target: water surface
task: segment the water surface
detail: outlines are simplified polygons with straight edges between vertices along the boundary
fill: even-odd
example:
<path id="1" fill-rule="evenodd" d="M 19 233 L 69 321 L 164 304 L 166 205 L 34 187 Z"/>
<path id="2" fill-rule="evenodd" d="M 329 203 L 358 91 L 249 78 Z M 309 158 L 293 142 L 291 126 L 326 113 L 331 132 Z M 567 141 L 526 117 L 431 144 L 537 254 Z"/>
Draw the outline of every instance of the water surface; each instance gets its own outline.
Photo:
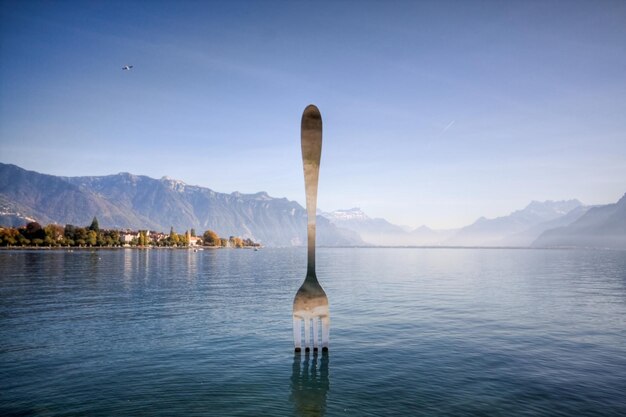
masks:
<path id="1" fill-rule="evenodd" d="M 328 355 L 294 355 L 291 337 L 291 302 L 306 273 L 305 249 L 265 249 L 257 252 L 249 250 L 211 250 L 196 252 L 182 250 L 0 251 L 0 414 L 29 416 L 128 415 L 165 416 L 300 416 L 485 415 L 489 416 L 532 415 L 626 415 L 626 256 L 625 252 L 568 250 L 454 249 L 318 249 L 318 276 L 331 302 L 331 348 Z"/>

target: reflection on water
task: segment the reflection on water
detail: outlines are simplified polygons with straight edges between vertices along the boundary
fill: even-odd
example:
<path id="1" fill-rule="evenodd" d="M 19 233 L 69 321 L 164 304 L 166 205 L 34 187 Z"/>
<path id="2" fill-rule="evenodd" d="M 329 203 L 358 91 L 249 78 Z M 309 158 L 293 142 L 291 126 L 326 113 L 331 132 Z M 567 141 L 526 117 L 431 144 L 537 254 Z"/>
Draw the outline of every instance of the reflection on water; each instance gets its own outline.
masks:
<path id="1" fill-rule="evenodd" d="M 332 392 L 330 388 L 329 356 L 318 351 L 293 355 L 291 309 L 294 294 L 305 274 L 306 250 L 268 248 L 262 251 L 234 250 L 187 251 L 178 249 L 122 250 L 0 250 L 0 416 L 148 416 L 152 417 L 317 416 L 626 416 L 626 325 L 626 255 L 617 251 L 423 249 L 322 249 L 318 253 L 318 273 L 333 301 L 334 330 Z"/>
<path id="2" fill-rule="evenodd" d="M 323 351 L 319 356 L 318 352 L 313 352 L 312 356 L 309 351 L 303 355 L 299 352 L 295 353 L 292 366 L 291 387 L 291 393 L 290 400 L 294 403 L 295 415 L 306 417 L 317 417 L 325 415 L 326 407 L 326 400 L 330 385 L 329 378 L 329 355 L 327 351 Z"/>

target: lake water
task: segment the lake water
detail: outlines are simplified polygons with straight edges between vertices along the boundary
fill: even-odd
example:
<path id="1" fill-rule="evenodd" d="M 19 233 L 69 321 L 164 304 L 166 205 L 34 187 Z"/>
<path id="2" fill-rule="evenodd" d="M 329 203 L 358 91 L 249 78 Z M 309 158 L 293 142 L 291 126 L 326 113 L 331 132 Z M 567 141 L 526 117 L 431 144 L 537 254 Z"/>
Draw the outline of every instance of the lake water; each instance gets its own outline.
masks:
<path id="1" fill-rule="evenodd" d="M 318 276 L 331 302 L 331 343 L 329 355 L 293 355 L 291 302 L 306 273 L 305 249 L 209 250 L 196 252 L 182 250 L 0 251 L 0 415 L 43 416 L 474 416 L 626 416 L 626 253 L 607 251 L 479 249 L 323 249 L 318 249 Z"/>

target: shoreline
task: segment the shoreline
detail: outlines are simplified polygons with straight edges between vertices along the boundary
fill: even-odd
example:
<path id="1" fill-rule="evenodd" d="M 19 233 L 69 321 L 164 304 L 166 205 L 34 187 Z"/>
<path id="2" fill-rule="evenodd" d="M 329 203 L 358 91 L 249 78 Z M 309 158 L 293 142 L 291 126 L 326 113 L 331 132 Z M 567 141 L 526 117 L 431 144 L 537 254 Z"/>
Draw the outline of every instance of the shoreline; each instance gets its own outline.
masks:
<path id="1" fill-rule="evenodd" d="M 89 250 L 87 251 L 102 250 L 128 250 L 126 249 L 135 250 L 191 250 L 195 251 L 229 249 L 254 249 L 261 248 L 252 246 L 240 248 L 221 247 L 215 246 L 184 247 L 142 247 L 132 246 L 125 247 L 121 246 L 113 247 L 100 247 L 102 246 L 86 247 L 59 246 L 53 247 L 31 246 L 1 246 L 0 250 L 5 250 L 9 251 L 14 250 L 53 250 L 72 251 L 77 250 L 82 251 Z"/>
<path id="2" fill-rule="evenodd" d="M 474 247 L 468 246 L 317 246 L 317 248 L 332 249 L 441 249 L 464 250 L 528 250 L 532 251 L 547 250 L 586 250 L 609 251 L 626 251 L 624 248 L 612 248 L 608 247 L 604 248 L 594 247 L 503 247 L 478 246 Z M 45 251 L 60 251 L 73 252 L 74 250 L 81 251 L 112 250 L 187 250 L 197 251 L 229 249 L 259 250 L 266 247 L 260 247 L 248 246 L 240 248 L 213 246 L 183 247 L 159 247 L 155 246 L 147 247 L 139 247 L 135 246 L 129 247 L 75 247 L 59 246 L 53 247 L 31 246 L 0 246 L 0 251 L 17 251 L 22 250 Z M 279 248 L 296 248 L 307 249 L 304 245 L 294 247 L 276 247 Z"/>

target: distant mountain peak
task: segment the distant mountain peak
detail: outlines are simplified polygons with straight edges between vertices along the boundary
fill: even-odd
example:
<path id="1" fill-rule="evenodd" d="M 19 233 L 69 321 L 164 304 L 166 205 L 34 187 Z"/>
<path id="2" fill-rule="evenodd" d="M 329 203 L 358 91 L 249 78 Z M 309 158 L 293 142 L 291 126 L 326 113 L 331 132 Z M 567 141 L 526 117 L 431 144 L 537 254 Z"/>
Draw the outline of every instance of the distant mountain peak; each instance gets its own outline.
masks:
<path id="1" fill-rule="evenodd" d="M 547 200 L 542 202 L 535 200 L 531 201 L 524 209 L 516 211 L 511 215 L 535 216 L 545 218 L 565 215 L 572 210 L 583 205 L 579 200 L 575 199 L 569 200 L 559 200 L 561 201 Z"/>
<path id="2" fill-rule="evenodd" d="M 159 180 L 164 183 L 171 189 L 178 192 L 184 192 L 187 185 L 186 183 L 180 180 L 171 178 L 167 176 L 164 176 Z"/>
<path id="3" fill-rule="evenodd" d="M 359 208 L 355 207 L 350 209 L 340 209 L 333 211 L 329 213 L 323 213 L 324 217 L 328 218 L 332 221 L 363 221 L 371 219 Z"/>
<path id="4" fill-rule="evenodd" d="M 413 230 L 415 231 L 413 232 L 429 232 L 434 230 L 425 225 L 422 225 Z"/>
<path id="5" fill-rule="evenodd" d="M 230 193 L 232 197 L 240 199 L 253 200 L 264 201 L 279 200 L 281 200 L 270 196 L 267 192 L 263 191 L 251 194 L 247 194 L 237 191 Z"/>
<path id="6" fill-rule="evenodd" d="M 613 204 L 590 207 L 574 221 L 568 224 L 546 230 L 532 243 L 533 246 L 542 247 L 584 247 L 626 249 L 626 194 L 619 200 Z"/>
<path id="7" fill-rule="evenodd" d="M 259 192 L 258 192 L 252 195 L 253 198 L 259 200 L 271 200 L 272 198 L 267 192 L 263 191 Z"/>
<path id="8" fill-rule="evenodd" d="M 544 201 L 532 200 L 523 210 L 535 208 L 554 207 L 566 206 L 569 207 L 576 207 L 584 204 L 577 199 L 571 199 L 569 200 L 557 200 L 559 201 L 551 200 L 546 200 Z"/>
<path id="9" fill-rule="evenodd" d="M 117 176 L 125 178 L 136 178 L 137 176 L 128 172 L 119 172 L 117 175 Z"/>

